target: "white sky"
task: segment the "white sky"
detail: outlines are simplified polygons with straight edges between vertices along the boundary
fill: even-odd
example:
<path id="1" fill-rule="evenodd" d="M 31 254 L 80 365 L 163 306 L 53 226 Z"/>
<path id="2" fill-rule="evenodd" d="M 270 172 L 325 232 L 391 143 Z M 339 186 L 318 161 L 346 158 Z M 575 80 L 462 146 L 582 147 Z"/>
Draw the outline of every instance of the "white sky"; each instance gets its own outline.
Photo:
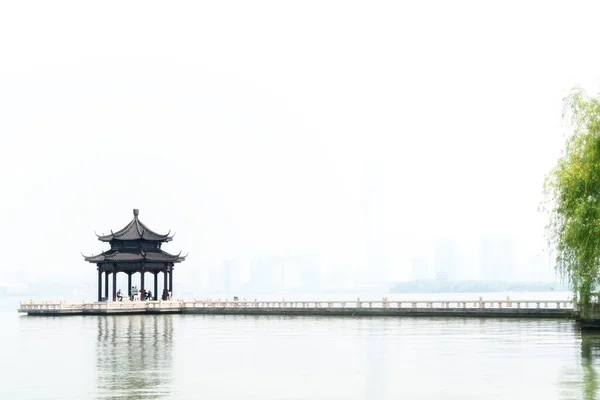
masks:
<path id="1" fill-rule="evenodd" d="M 131 208 L 139 207 L 141 220 L 157 231 L 175 230 L 177 237 L 167 250 L 191 252 L 185 267 L 192 270 L 217 265 L 223 257 L 249 257 L 256 254 L 295 252 L 321 255 L 328 262 L 351 262 L 363 256 L 365 241 L 365 181 L 371 170 L 383 173 L 385 247 L 395 276 L 411 270 L 407 262 L 431 238 L 450 235 L 465 243 L 483 235 L 503 235 L 526 240 L 534 252 L 543 245 L 543 220 L 537 211 L 544 176 L 559 155 L 563 143 L 562 98 L 577 83 L 594 95 L 600 90 L 600 53 L 598 49 L 599 2 L 342 1 L 86 2 L 0 2 L 0 239 L 3 247 L 0 274 L 44 280 L 59 266 L 58 276 L 95 280 L 94 267 L 82 261 L 79 251 L 94 253 L 104 249 L 93 234 L 122 228 L 131 218 Z"/>

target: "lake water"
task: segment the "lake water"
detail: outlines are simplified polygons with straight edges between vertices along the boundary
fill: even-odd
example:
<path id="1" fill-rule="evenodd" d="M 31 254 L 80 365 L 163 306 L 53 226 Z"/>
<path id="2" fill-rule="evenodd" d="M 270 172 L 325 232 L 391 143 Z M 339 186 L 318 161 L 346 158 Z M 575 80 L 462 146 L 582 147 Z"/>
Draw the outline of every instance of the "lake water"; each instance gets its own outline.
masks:
<path id="1" fill-rule="evenodd" d="M 363 318 L 204 316 L 200 315 L 29 317 L 16 314 L 18 301 L 3 298 L 0 302 L 0 342 L 3 346 L 0 361 L 0 399 L 290 399 L 307 400 L 330 399 L 594 399 L 599 398 L 600 336 L 581 336 L 571 321 L 419 318 Z"/>

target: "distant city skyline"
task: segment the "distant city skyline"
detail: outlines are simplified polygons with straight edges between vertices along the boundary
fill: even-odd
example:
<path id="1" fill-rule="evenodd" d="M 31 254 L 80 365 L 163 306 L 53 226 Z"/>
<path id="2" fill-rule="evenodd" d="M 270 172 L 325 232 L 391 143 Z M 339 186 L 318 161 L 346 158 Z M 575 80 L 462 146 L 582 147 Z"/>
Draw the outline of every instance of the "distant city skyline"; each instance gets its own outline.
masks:
<path id="1" fill-rule="evenodd" d="M 376 283 L 390 285 L 396 282 L 427 279 L 436 280 L 527 281 L 550 282 L 558 280 L 549 258 L 542 253 L 534 254 L 523 242 L 513 238 L 486 236 L 469 245 L 461 243 L 450 237 L 438 237 L 421 247 L 421 253 L 415 253 L 406 265 L 382 264 L 374 266 L 370 275 L 370 261 L 386 259 L 382 257 L 372 257 L 373 241 L 365 241 L 367 259 L 357 259 L 354 263 L 332 262 L 314 254 L 286 253 L 231 257 L 207 265 L 181 265 L 176 268 L 176 280 L 183 280 L 187 288 L 195 287 L 197 291 L 221 292 L 252 291 L 303 291 L 311 292 L 326 289 L 338 289 Z M 32 283 L 55 282 L 51 279 L 40 279 L 22 274 L 4 275 L 0 281 L 1 287 L 16 287 Z M 94 271 L 82 263 L 82 270 L 72 278 L 59 280 L 75 285 L 94 281 Z M 125 278 L 120 276 L 119 285 L 126 287 Z M 409 271 L 409 273 L 399 277 L 398 271 Z M 134 284 L 139 279 L 134 276 Z"/>

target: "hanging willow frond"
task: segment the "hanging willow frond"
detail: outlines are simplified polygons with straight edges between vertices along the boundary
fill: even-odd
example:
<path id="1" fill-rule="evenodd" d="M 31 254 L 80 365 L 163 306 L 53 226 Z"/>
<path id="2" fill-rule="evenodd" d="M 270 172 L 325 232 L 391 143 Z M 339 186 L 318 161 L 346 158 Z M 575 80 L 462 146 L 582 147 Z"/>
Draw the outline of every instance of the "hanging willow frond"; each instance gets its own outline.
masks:
<path id="1" fill-rule="evenodd" d="M 600 99 L 587 96 L 583 90 L 576 88 L 564 99 L 564 107 L 563 117 L 572 128 L 572 132 L 567 138 L 564 150 L 556 165 L 546 177 L 544 183 L 544 199 L 542 209 L 548 213 L 549 220 L 546 230 L 548 244 L 555 254 L 557 272 L 568 281 L 580 303 L 583 318 L 588 317 L 590 312 L 593 293 L 600 283 Z"/>

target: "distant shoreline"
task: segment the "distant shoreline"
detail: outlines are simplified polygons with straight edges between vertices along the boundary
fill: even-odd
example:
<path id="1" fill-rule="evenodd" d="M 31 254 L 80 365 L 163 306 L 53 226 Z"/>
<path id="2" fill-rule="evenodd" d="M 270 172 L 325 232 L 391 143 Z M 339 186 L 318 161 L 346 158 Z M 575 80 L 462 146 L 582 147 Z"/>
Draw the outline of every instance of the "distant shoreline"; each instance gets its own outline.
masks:
<path id="1" fill-rule="evenodd" d="M 515 293 L 522 292 L 569 292 L 571 289 L 566 285 L 541 282 L 513 282 L 491 281 L 450 281 L 428 280 L 415 280 L 415 281 L 396 283 L 390 289 L 390 293 L 429 293 L 433 294 L 450 293 L 494 293 L 511 292 Z"/>

